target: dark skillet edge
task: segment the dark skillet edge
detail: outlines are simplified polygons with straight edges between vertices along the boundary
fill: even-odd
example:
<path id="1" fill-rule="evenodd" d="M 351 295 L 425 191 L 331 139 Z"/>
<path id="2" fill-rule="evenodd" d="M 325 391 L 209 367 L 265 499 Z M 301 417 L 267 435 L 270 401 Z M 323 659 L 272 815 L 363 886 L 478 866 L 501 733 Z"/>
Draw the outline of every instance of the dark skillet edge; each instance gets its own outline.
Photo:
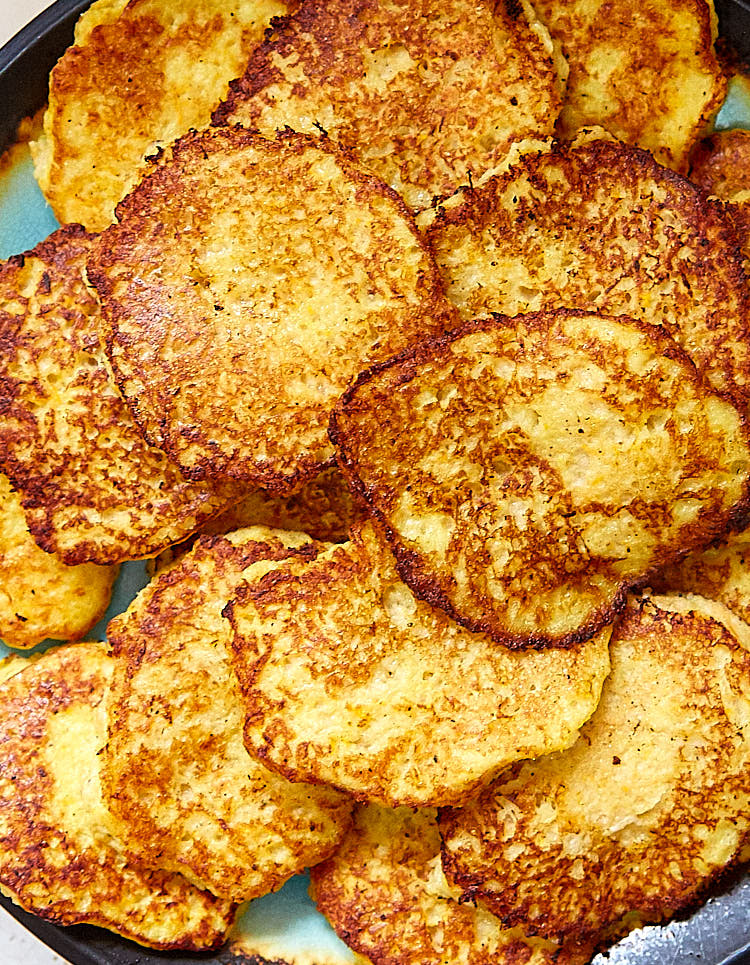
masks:
<path id="1" fill-rule="evenodd" d="M 719 17 L 720 33 L 731 41 L 738 53 L 746 60 L 750 60 L 750 0 L 715 0 L 715 8 Z"/>
<path id="2" fill-rule="evenodd" d="M 46 101 L 49 72 L 73 38 L 74 26 L 79 16 L 90 4 L 92 0 L 58 0 L 43 11 L 0 49 L 0 153 L 13 143 L 17 126 L 23 118 L 34 114 Z M 268 963 L 263 959 L 238 955 L 229 950 L 216 954 L 183 956 L 175 953 L 158 953 L 92 926 L 75 926 L 63 929 L 26 912 L 0 894 L 0 906 L 43 943 L 75 965 L 200 965 L 285 965 L 281 962 Z M 750 0 L 715 0 L 721 34 L 730 39 L 739 54 L 750 63 Z M 750 939 L 744 946 L 712 965 L 750 965 Z"/>
<path id="3" fill-rule="evenodd" d="M 41 13 L 0 49 L 0 83 L 2 90 L 0 101 L 0 153 L 13 142 L 18 123 L 25 117 L 33 114 L 46 102 L 49 72 L 66 47 L 71 43 L 75 24 L 81 12 L 90 5 L 91 0 L 59 0 Z"/>
<path id="4" fill-rule="evenodd" d="M 287 965 L 280 961 L 270 962 L 258 956 L 245 956 L 232 951 L 229 945 L 219 952 L 197 953 L 159 952 L 139 945 L 102 928 L 86 925 L 60 927 L 25 911 L 0 894 L 0 906 L 51 950 L 63 956 L 73 965 Z"/>

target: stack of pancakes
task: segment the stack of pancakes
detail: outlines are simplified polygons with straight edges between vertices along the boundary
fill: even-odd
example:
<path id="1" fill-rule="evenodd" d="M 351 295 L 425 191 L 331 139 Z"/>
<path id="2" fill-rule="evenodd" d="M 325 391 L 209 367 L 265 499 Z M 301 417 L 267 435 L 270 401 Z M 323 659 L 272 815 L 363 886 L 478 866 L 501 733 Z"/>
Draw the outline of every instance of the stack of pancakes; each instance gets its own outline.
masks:
<path id="1" fill-rule="evenodd" d="M 71 642 L 1 668 L 0 888 L 25 908 L 59 923 L 94 922 L 156 949 L 210 950 L 223 944 L 240 906 L 311 866 L 313 898 L 345 942 L 371 963 L 586 962 L 631 929 L 689 909 L 746 856 L 750 838 L 750 634 L 745 549 L 750 511 L 750 346 L 743 138 L 705 140 L 727 85 L 714 51 L 715 15 L 706 0 L 610 4 L 607 24 L 593 2 L 382 0 L 214 3 L 209 0 L 98 0 L 79 21 L 74 44 L 53 70 L 43 133 L 34 146 L 38 181 L 63 226 L 38 247 L 0 266 L 1 633 L 10 645 L 29 648 L 46 636 L 79 641 L 103 612 L 120 562 L 152 558 L 152 581 L 108 627 L 108 644 Z"/>

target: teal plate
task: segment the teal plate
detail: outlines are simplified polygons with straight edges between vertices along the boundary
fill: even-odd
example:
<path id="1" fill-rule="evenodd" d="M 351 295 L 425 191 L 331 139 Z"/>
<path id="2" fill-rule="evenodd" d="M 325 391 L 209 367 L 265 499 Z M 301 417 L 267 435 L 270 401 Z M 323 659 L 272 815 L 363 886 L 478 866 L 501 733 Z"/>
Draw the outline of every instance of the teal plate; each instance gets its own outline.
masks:
<path id="1" fill-rule="evenodd" d="M 280 891 L 251 902 L 242 915 L 226 948 L 216 955 L 188 955 L 154 952 L 93 926 L 58 927 L 22 911 L 0 895 L 0 905 L 51 948 L 76 965 L 276 965 L 353 965 L 355 958 L 318 913 L 307 894 L 308 878 L 303 875 L 291 879 Z M 598 956 L 591 965 L 690 965 L 750 965 L 750 877 L 724 881 L 724 888 L 691 916 L 663 927 L 649 927 L 633 932 L 605 955 Z M 18 122 L 44 105 L 49 71 L 72 38 L 75 21 L 91 0 L 58 0 L 0 50 L 0 152 L 13 141 Z M 19 149 L 12 165 L 0 173 L 0 260 L 32 247 L 59 226 L 36 185 L 28 149 Z M 143 562 L 123 565 L 108 612 L 89 635 L 93 639 L 105 639 L 106 623 L 115 614 L 123 611 L 148 580 Z M 722 31 L 742 55 L 750 58 L 750 4 L 739 0 L 716 0 Z M 750 103 L 741 87 L 731 92 L 717 120 L 717 127 L 750 126 Z M 12 651 L 0 642 L 0 657 Z M 34 650 L 55 645 L 48 641 Z"/>

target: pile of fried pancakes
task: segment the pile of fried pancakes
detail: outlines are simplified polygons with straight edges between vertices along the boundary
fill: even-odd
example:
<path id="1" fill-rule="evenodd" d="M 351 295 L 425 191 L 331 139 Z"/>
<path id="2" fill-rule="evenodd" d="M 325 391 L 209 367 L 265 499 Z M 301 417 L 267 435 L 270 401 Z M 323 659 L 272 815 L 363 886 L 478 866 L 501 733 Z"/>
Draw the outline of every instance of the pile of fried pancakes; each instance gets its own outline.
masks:
<path id="1" fill-rule="evenodd" d="M 715 51 L 716 14 L 705 0 L 614 0 L 603 14 L 594 0 L 301 0 L 97 0 L 78 22 L 74 43 L 53 69 L 43 127 L 32 146 L 38 182 L 63 227 L 0 267 L 0 635 L 24 650 L 49 637 L 72 642 L 0 664 L 0 889 L 24 908 L 58 924 L 96 923 L 154 949 L 214 950 L 224 943 L 241 906 L 309 867 L 316 905 L 359 957 L 374 964 L 584 963 L 634 928 L 691 910 L 750 855 L 750 294 L 744 262 L 750 249 L 750 133 L 710 134 L 728 82 Z M 107 628 L 107 642 L 80 642 L 104 612 L 121 562 L 149 558 L 152 581 Z"/>

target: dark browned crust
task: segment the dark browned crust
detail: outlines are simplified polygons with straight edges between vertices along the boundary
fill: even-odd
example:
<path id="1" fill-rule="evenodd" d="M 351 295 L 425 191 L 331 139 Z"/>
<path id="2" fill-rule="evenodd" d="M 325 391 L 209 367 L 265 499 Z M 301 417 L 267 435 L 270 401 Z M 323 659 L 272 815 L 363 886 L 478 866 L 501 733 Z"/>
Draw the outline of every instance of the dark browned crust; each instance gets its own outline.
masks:
<path id="1" fill-rule="evenodd" d="M 367 403 L 361 404 L 357 397 L 360 389 L 390 369 L 400 369 L 402 373 L 394 384 L 399 385 L 411 381 L 425 362 L 445 355 L 447 347 L 459 338 L 472 332 L 513 325 L 513 320 L 507 316 L 493 315 L 487 318 L 471 320 L 451 331 L 425 340 L 393 357 L 362 372 L 345 392 L 331 415 L 328 434 L 337 450 L 337 460 L 351 488 L 366 506 L 393 551 L 400 576 L 417 597 L 441 609 L 467 629 L 486 634 L 510 649 L 570 647 L 589 639 L 601 628 L 613 622 L 624 608 L 628 593 L 643 587 L 665 566 L 679 561 L 693 549 L 709 545 L 727 531 L 741 529 L 750 514 L 750 480 L 746 480 L 744 497 L 729 512 L 708 516 L 703 510 L 699 522 L 688 527 L 683 542 L 641 576 L 622 583 L 610 605 L 597 611 L 587 623 L 574 632 L 561 637 L 538 634 L 526 636 L 499 632 L 495 624 L 485 618 L 476 619 L 457 611 L 419 553 L 407 550 L 397 532 L 390 525 L 376 489 L 366 485 L 357 473 L 357 463 L 348 444 L 347 432 L 341 422 L 351 412 L 366 411 Z M 619 316 L 617 320 L 631 325 L 657 343 L 660 353 L 686 365 L 686 378 L 698 385 L 704 384 L 693 361 L 663 328 Z M 572 315 L 598 317 L 595 313 L 559 310 L 519 316 L 531 330 L 544 331 L 554 319 Z M 713 392 L 737 408 L 745 438 L 749 439 L 747 411 L 736 394 Z"/>
<path id="2" fill-rule="evenodd" d="M 727 318 L 726 299 L 719 304 L 716 297 L 701 321 L 702 331 L 685 332 L 677 307 L 667 332 L 686 349 L 699 370 L 716 387 L 747 403 L 750 392 L 750 280 L 743 269 L 743 239 L 721 203 L 707 200 L 705 193 L 678 172 L 660 166 L 649 152 L 603 138 L 580 146 L 558 143 L 550 154 L 542 152 L 526 154 L 522 162 L 505 174 L 489 178 L 480 188 L 460 188 L 461 203 L 445 206 L 437 202 L 434 219 L 424 234 L 434 253 L 438 248 L 437 240 L 444 231 L 461 227 L 468 231 L 496 223 L 506 239 L 512 239 L 516 222 L 532 212 L 522 204 L 512 217 L 498 210 L 497 200 L 519 175 L 528 176 L 529 183 L 547 196 L 544 171 L 550 160 L 563 166 L 572 183 L 593 196 L 596 187 L 611 188 L 616 178 L 626 185 L 634 184 L 639 177 L 652 178 L 671 192 L 669 207 L 678 211 L 696 240 L 688 278 L 693 303 L 701 303 L 701 292 L 694 280 L 711 279 L 720 273 L 724 288 L 732 292 L 732 314 Z M 581 225 L 576 245 L 583 252 L 600 251 L 606 222 L 599 216 Z M 642 280 L 650 277 L 642 266 L 619 255 L 610 266 L 613 280 L 629 275 Z M 543 307 L 594 307 L 594 301 L 577 292 L 580 302 L 571 306 L 560 292 L 549 291 Z M 561 231 L 576 215 L 560 204 L 555 210 Z M 679 274 L 685 273 L 674 254 L 669 252 L 669 271 Z M 655 217 L 659 206 L 650 198 L 633 199 L 633 205 L 652 206 Z M 726 344 L 729 337 L 739 354 L 735 359 Z M 662 262 L 666 254 L 656 249 L 652 254 Z M 602 310 L 616 315 L 605 303 Z M 556 199 L 547 197 L 548 203 L 559 204 Z"/>
<path id="3" fill-rule="evenodd" d="M 438 809 L 442 866 L 449 882 L 461 889 L 463 902 L 481 901 L 509 927 L 521 925 L 528 934 L 564 941 L 571 937 L 596 941 L 603 949 L 635 927 L 627 918 L 634 914 L 641 924 L 658 924 L 670 919 L 686 917 L 748 866 L 742 854 L 750 843 L 750 829 L 745 827 L 731 856 L 708 873 L 697 870 L 693 859 L 701 860 L 701 841 L 690 835 L 694 824 L 711 824 L 715 806 L 711 795 L 720 795 L 722 786 L 731 780 L 735 796 L 744 783 L 740 774 L 718 773 L 707 787 L 675 789 L 671 809 L 661 808 L 661 820 L 655 828 L 650 828 L 651 846 L 634 845 L 633 852 L 602 834 L 584 853 L 585 879 L 593 883 L 596 899 L 586 899 L 570 873 L 577 859 L 553 845 L 554 860 L 546 856 L 546 875 L 536 880 L 544 891 L 531 898 L 522 889 L 517 875 L 497 886 L 499 866 L 488 867 L 487 875 L 469 872 L 445 843 L 463 830 L 461 808 L 446 807 Z M 645 596 L 628 600 L 628 613 L 612 637 L 616 647 L 618 632 L 649 640 L 649 621 L 657 609 L 656 602 Z M 486 801 L 490 811 L 493 793 L 505 794 L 512 803 L 523 799 L 523 790 L 513 789 L 522 770 L 520 764 L 514 765 L 474 803 L 480 813 Z M 522 817 L 517 834 L 533 874 L 544 861 L 546 848 L 526 835 Z M 721 645 L 733 648 L 742 660 L 745 677 L 750 670 L 747 648 L 725 628 Z M 667 620 L 670 627 L 690 627 L 695 613 L 669 612 Z M 660 625 L 655 629 L 661 640 L 654 639 L 654 647 L 669 650 L 669 636 Z M 617 895 L 604 894 L 600 880 L 614 880 L 618 883 Z M 590 722 L 584 727 L 578 740 L 591 744 Z M 687 659 L 698 667 L 705 658 L 698 652 Z M 643 859 L 645 866 L 634 872 L 630 862 Z M 709 692 L 710 686 L 702 681 L 697 697 Z"/>
<path id="4" fill-rule="evenodd" d="M 134 339 L 121 331 L 129 313 L 113 296 L 113 286 L 107 270 L 118 263 L 117 238 L 127 247 L 141 225 L 149 220 L 149 199 L 179 189 L 180 165 L 190 165 L 193 158 L 270 141 L 257 133 L 237 125 L 203 132 L 190 131 L 170 146 L 168 159 L 160 156 L 137 188 L 116 207 L 118 223 L 102 234 L 97 253 L 87 264 L 87 277 L 100 296 L 108 328 L 105 345 L 118 387 L 145 439 L 166 452 L 188 478 L 226 483 L 236 481 L 263 488 L 274 494 L 286 495 L 331 464 L 331 452 L 318 459 L 304 453 L 276 457 L 277 469 L 271 468 L 273 458 L 262 463 L 243 451 L 243 433 L 237 431 L 231 445 L 215 441 L 216 433 L 201 425 L 173 427 L 169 414 L 170 397 L 149 383 L 147 370 L 136 366 L 135 382 L 140 391 L 134 391 L 134 378 L 125 371 L 116 350 L 121 348 L 124 354 L 134 350 Z M 442 283 L 428 247 L 424 242 L 405 203 L 397 193 L 355 163 L 347 152 L 336 149 L 325 135 L 317 138 L 287 129 L 276 132 L 274 141 L 300 155 L 311 147 L 333 156 L 345 176 L 359 186 L 357 197 L 364 206 L 370 198 L 386 198 L 398 217 L 405 222 L 428 263 L 428 273 L 421 276 L 418 288 L 423 294 L 423 321 L 429 332 L 441 331 L 454 320 L 453 310 L 445 299 Z M 146 338 L 151 330 L 158 333 L 161 322 L 158 312 L 146 303 L 141 315 Z M 188 445 L 199 445 L 202 455 L 187 462 L 183 450 Z"/>

